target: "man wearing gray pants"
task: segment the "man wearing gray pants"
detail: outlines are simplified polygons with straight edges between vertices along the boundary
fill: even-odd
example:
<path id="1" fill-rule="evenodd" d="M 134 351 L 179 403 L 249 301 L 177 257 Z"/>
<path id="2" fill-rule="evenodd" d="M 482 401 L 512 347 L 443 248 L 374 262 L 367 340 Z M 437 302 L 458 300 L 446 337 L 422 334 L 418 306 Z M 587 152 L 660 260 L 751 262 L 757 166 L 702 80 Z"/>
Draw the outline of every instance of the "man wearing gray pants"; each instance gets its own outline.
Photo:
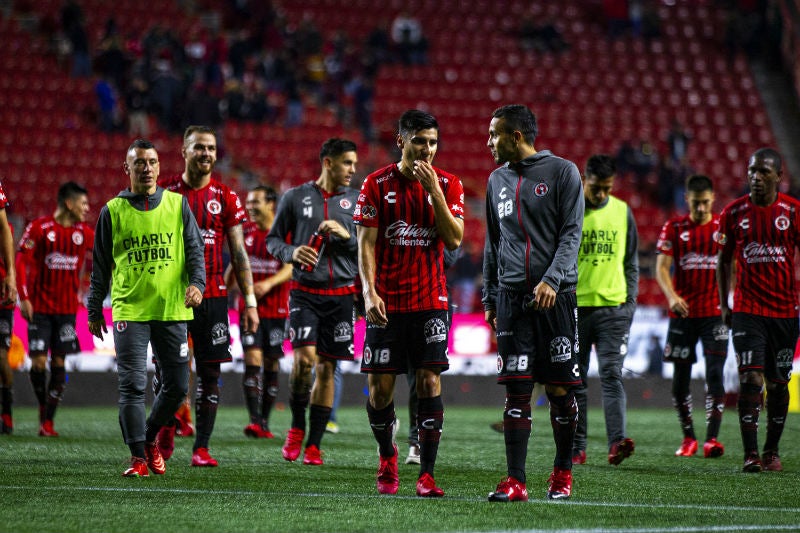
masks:
<path id="1" fill-rule="evenodd" d="M 625 202 L 610 195 L 614 182 L 616 171 L 613 159 L 607 155 L 599 154 L 589 158 L 582 178 L 585 203 L 585 210 L 581 243 L 578 256 L 578 282 L 577 286 L 579 366 L 582 383 L 575 391 L 579 412 L 573 448 L 573 465 L 586 463 L 587 407 L 587 377 L 591 348 L 595 346 L 600 376 L 608 446 L 608 463 L 618 465 L 634 452 L 634 441 L 626 436 L 626 397 L 622 381 L 622 367 L 628 348 L 628 339 L 638 293 L 638 239 L 636 226 L 631 209 Z"/>

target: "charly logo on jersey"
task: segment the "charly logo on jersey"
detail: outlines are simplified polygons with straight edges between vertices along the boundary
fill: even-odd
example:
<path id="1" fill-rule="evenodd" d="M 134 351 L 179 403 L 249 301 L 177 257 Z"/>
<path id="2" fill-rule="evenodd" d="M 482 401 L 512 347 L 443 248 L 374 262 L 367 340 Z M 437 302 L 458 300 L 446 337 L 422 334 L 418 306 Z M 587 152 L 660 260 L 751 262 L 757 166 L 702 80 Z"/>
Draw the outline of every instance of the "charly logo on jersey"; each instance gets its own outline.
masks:
<path id="1" fill-rule="evenodd" d="M 543 197 L 548 194 L 549 190 L 549 186 L 544 182 L 539 182 L 534 188 L 534 194 L 538 197 Z"/>
<path id="2" fill-rule="evenodd" d="M 210 199 L 206 205 L 207 211 L 214 215 L 219 214 L 222 210 L 222 206 L 220 202 L 215 199 Z"/>
<path id="3" fill-rule="evenodd" d="M 222 344 L 228 342 L 227 333 L 228 335 L 228 327 L 226 323 L 219 322 L 214 324 L 211 330 L 211 335 L 212 345 L 217 345 Z"/>
<path id="4" fill-rule="evenodd" d="M 55 231 L 51 231 L 53 230 L 47 232 L 46 237 L 50 242 L 55 242 L 56 238 L 56 234 Z"/>
<path id="5" fill-rule="evenodd" d="M 84 237 L 82 232 L 74 232 L 71 237 L 74 244 L 78 246 L 82 245 L 84 241 Z"/>
<path id="6" fill-rule="evenodd" d="M 334 342 L 347 342 L 351 340 L 353 336 L 352 333 L 352 325 L 347 322 L 339 322 L 334 328 Z"/>
<path id="7" fill-rule="evenodd" d="M 339 201 L 339 206 L 343 209 L 348 210 L 352 207 L 352 203 L 349 198 L 344 198 Z"/>
<path id="8" fill-rule="evenodd" d="M 397 202 L 396 195 L 397 193 L 394 191 L 389 191 L 384 197 L 385 200 L 390 204 L 394 204 Z"/>
<path id="9" fill-rule="evenodd" d="M 447 327 L 443 320 L 438 318 L 434 318 L 427 321 L 424 326 L 424 332 L 426 343 L 427 344 L 435 343 L 445 341 L 447 337 Z"/>
<path id="10" fill-rule="evenodd" d="M 564 336 L 560 336 L 551 340 L 549 348 L 551 360 L 554 363 L 562 363 L 570 360 L 572 356 L 572 346 L 570 340 Z"/>
<path id="11" fill-rule="evenodd" d="M 783 231 L 787 230 L 790 226 L 790 220 L 786 215 L 781 215 L 776 218 L 774 222 L 775 226 L 779 231 Z"/>
<path id="12" fill-rule="evenodd" d="M 679 236 L 680 240 L 687 242 L 690 240 L 690 232 L 688 231 L 682 231 Z"/>
<path id="13" fill-rule="evenodd" d="M 748 217 L 744 217 L 739 223 L 738 226 L 744 230 L 748 230 L 750 226 L 750 222 Z"/>

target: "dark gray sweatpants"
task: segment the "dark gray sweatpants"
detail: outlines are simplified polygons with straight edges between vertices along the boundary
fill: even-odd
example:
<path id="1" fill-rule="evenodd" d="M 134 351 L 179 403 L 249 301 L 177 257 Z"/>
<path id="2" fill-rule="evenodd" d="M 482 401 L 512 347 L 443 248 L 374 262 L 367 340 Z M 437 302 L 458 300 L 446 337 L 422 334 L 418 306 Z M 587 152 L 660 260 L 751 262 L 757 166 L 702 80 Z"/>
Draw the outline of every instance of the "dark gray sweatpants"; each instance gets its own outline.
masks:
<path id="1" fill-rule="evenodd" d="M 186 322 L 151 321 L 147 322 L 118 321 L 113 323 L 119 382 L 119 419 L 125 444 L 145 441 L 146 422 L 152 426 L 162 426 L 171 420 L 188 391 L 189 369 L 189 355 Z M 145 401 L 148 376 L 147 371 L 147 350 L 148 342 L 152 344 L 154 354 L 161 370 L 162 387 L 154 400 L 149 419 L 145 419 Z"/>

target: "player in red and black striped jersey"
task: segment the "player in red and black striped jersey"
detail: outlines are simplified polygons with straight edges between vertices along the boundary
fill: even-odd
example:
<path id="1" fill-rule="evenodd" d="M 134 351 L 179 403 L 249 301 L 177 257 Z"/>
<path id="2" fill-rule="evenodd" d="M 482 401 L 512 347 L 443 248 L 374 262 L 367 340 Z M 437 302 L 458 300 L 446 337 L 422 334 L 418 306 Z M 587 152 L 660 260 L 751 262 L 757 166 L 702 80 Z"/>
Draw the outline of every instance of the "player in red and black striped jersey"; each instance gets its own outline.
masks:
<path id="1" fill-rule="evenodd" d="M 85 262 L 91 258 L 95 231 L 84 221 L 89 210 L 88 193 L 84 187 L 74 182 L 66 182 L 58 190 L 58 205 L 54 214 L 38 218 L 28 224 L 18 246 L 17 263 L 17 279 L 21 314 L 28 323 L 28 347 L 31 360 L 30 379 L 39 404 L 40 436 L 54 437 L 59 435 L 53 428 L 53 419 L 64 392 L 66 382 L 65 355 L 80 352 L 75 323 L 79 300 L 79 290 Z M 50 354 L 50 381 L 46 381 L 46 367 L 48 350 Z"/>
<path id="2" fill-rule="evenodd" d="M 231 361 L 229 328 L 227 309 L 227 289 L 224 279 L 223 251 L 226 238 L 230 252 L 233 271 L 246 303 L 246 309 L 240 326 L 243 332 L 255 332 L 259 322 L 250 264 L 244 242 L 242 226 L 247 219 L 245 209 L 235 191 L 212 176 L 217 157 L 216 133 L 211 128 L 204 126 L 189 126 L 184 132 L 182 152 L 185 162 L 185 171 L 162 182 L 163 188 L 186 196 L 204 239 L 207 281 L 202 304 L 194 310 L 194 318 L 189 324 L 198 381 L 195 405 L 196 431 L 192 461 L 192 466 L 217 466 L 217 462 L 208 452 L 209 442 L 214 426 L 219 398 L 220 363 Z M 164 455 L 171 455 L 173 425 L 161 430 L 158 441 Z"/>
<path id="3" fill-rule="evenodd" d="M 253 273 L 254 291 L 258 301 L 259 326 L 255 333 L 242 334 L 241 340 L 244 351 L 245 370 L 242 381 L 246 405 L 249 416 L 249 423 L 244 429 L 245 435 L 257 438 L 273 438 L 274 434 L 269 429 L 269 417 L 278 392 L 279 361 L 283 354 L 283 344 L 286 334 L 286 320 L 289 314 L 289 281 L 292 275 L 292 263 L 283 263 L 267 251 L 266 238 L 274 220 L 277 194 L 272 187 L 259 185 L 249 192 L 245 203 L 250 220 L 243 225 L 244 240 Z M 232 283 L 232 267 L 228 266 L 225 277 L 228 284 Z M 240 298 L 239 305 L 240 316 L 246 309 L 244 300 Z M 261 373 L 263 365 L 263 380 Z"/>
<path id="4" fill-rule="evenodd" d="M 445 492 L 435 484 L 433 474 L 443 422 L 440 373 L 447 369 L 448 306 L 443 249 L 457 249 L 463 237 L 464 194 L 460 179 L 431 165 L 438 148 L 439 124 L 431 114 L 417 110 L 409 110 L 400 117 L 397 144 L 403 154 L 401 160 L 371 174 L 364 180 L 354 216 L 358 228 L 359 270 L 362 282 L 367 325 L 362 371 L 368 374 L 369 396 L 367 411 L 371 427 L 379 448 L 379 467 L 376 485 L 379 493 L 396 494 L 399 484 L 397 465 L 398 453 L 393 434 L 397 424 L 393 399 L 396 375 L 415 371 L 418 397 L 418 430 L 420 450 L 420 471 L 415 492 L 422 497 L 441 497 Z"/>
<path id="5" fill-rule="evenodd" d="M 713 212 L 714 191 L 712 181 L 705 175 L 692 175 L 686 181 L 686 201 L 689 208 L 688 214 L 671 218 L 663 226 L 657 244 L 656 278 L 667 300 L 670 320 L 664 355 L 666 361 L 674 363 L 672 393 L 683 435 L 683 441 L 675 456 L 693 456 L 698 448 L 692 417 L 692 399 L 690 391 L 691 369 L 696 360 L 696 345 L 699 339 L 702 343 L 705 362 L 706 390 L 705 404 L 706 414 L 706 437 L 703 448 L 704 458 L 719 457 L 724 453 L 724 448 L 717 438 L 724 408 L 725 391 L 723 381 L 723 370 L 728 348 L 728 328 L 721 320 L 716 275 L 718 247 L 715 238 L 719 230 L 719 216 Z"/>
<path id="6" fill-rule="evenodd" d="M 738 408 L 744 451 L 743 471 L 781 470 L 778 448 L 788 410 L 789 398 L 788 384 L 792 371 L 794 351 L 800 334 L 797 287 L 795 279 L 795 255 L 800 245 L 800 201 L 778 191 L 782 176 L 782 159 L 778 152 L 770 148 L 761 148 L 753 153 L 748 162 L 747 173 L 750 192 L 730 203 L 721 213 L 718 240 L 720 247 L 717 269 L 717 276 L 722 318 L 731 328 L 739 368 L 740 388 Z M 762 402 L 762 389 L 766 383 L 767 432 L 762 455 L 758 455 L 758 420 Z M 727 303 L 734 262 L 736 274 L 732 311 Z"/>
<path id="7" fill-rule="evenodd" d="M 13 232 L 8 220 L 6 212 L 9 202 L 3 188 L 0 183 L 0 307 L 0 313 L 3 317 L 0 322 L 0 377 L 0 401 L 2 405 L 0 413 L 0 434 L 10 434 L 13 430 L 12 406 L 13 400 L 13 373 L 8 360 L 8 352 L 13 329 L 13 310 L 16 304 L 17 295 L 14 251 Z"/>

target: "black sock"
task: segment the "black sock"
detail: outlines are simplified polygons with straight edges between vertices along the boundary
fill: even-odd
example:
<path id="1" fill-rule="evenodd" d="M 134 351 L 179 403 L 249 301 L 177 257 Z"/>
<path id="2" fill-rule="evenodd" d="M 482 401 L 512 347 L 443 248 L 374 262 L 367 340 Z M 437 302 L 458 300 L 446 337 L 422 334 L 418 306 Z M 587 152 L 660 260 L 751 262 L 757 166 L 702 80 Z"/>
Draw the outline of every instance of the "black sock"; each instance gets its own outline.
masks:
<path id="1" fill-rule="evenodd" d="M 427 473 L 433 475 L 441 435 L 443 426 L 443 404 L 441 396 L 437 396 L 432 398 L 418 398 L 418 435 L 420 450 L 420 475 Z"/>
<path id="2" fill-rule="evenodd" d="M 48 388 L 46 415 L 46 420 L 53 420 L 54 418 L 55 412 L 63 397 L 66 384 L 66 372 L 64 367 L 52 367 L 51 370 L 50 382 Z"/>
<path id="3" fill-rule="evenodd" d="M 788 410 L 790 395 L 787 385 L 777 385 L 772 388 L 768 389 L 766 398 L 767 426 L 767 430 L 766 439 L 764 445 L 764 451 L 771 451 L 778 452 L 779 441 L 783 431 Z"/>
<path id="4" fill-rule="evenodd" d="M 305 431 L 306 429 L 306 420 L 305 413 L 310 401 L 310 393 L 309 391 L 301 393 L 290 392 L 290 407 L 292 415 L 291 427 Z"/>
<path id="5" fill-rule="evenodd" d="M 574 436 L 577 424 L 578 410 L 577 404 L 573 392 L 569 391 L 566 395 L 560 396 L 547 395 L 550 402 L 550 417 L 556 449 L 556 454 L 554 462 L 554 467 L 570 470 L 572 467 L 572 455 Z"/>
<path id="6" fill-rule="evenodd" d="M 31 367 L 29 374 L 29 376 L 33 391 L 39 405 L 40 423 L 44 422 L 45 418 L 45 411 L 47 400 L 47 395 L 46 372 L 43 370 L 37 370 Z"/>
<path id="7" fill-rule="evenodd" d="M 261 418 L 259 407 L 262 392 L 261 371 L 260 366 L 252 365 L 247 365 L 242 379 L 243 389 L 245 401 L 249 416 L 249 420 L 251 424 L 260 424 Z"/>
<path id="8" fill-rule="evenodd" d="M 761 387 L 748 383 L 741 383 L 738 404 L 738 409 L 740 428 L 745 456 L 754 453 L 758 454 L 758 422 L 762 399 Z"/>
<path id="9" fill-rule="evenodd" d="M 197 393 L 195 405 L 196 423 L 196 436 L 193 450 L 200 448 L 208 448 L 210 439 L 215 423 L 219 400 L 219 380 L 220 372 L 219 363 L 214 364 L 200 364 L 197 368 Z"/>
<path id="10" fill-rule="evenodd" d="M 279 372 L 264 370 L 263 379 L 263 390 L 261 408 L 261 424 L 264 429 L 268 429 L 269 425 L 269 418 L 279 390 Z"/>
<path id="11" fill-rule="evenodd" d="M 367 409 L 368 419 L 374 436 L 379 446 L 379 452 L 382 457 L 391 457 L 395 455 L 395 450 L 393 444 L 392 437 L 393 425 L 396 418 L 395 410 L 393 401 L 383 409 L 377 410 L 370 405 L 368 400 Z"/>
<path id="12" fill-rule="evenodd" d="M 321 405 L 311 404 L 309 411 L 309 433 L 306 442 L 306 447 L 313 445 L 320 447 L 322 437 L 325 431 L 326 425 L 329 420 L 332 409 Z"/>
<path id="13" fill-rule="evenodd" d="M 527 456 L 527 449 L 532 427 L 531 408 L 531 399 L 533 384 L 517 384 L 520 386 L 507 385 L 505 408 L 503 414 L 504 437 L 506 453 L 508 475 L 515 478 L 522 483 L 526 483 L 526 473 L 525 468 Z"/>

